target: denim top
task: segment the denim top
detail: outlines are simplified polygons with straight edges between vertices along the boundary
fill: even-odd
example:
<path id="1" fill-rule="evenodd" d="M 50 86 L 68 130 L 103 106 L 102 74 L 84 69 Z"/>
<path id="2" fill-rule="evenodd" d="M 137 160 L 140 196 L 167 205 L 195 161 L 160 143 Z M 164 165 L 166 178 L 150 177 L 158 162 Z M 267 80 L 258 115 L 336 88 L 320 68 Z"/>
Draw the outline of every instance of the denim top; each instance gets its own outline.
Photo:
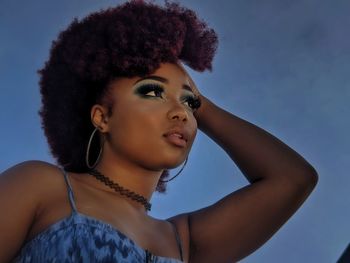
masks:
<path id="1" fill-rule="evenodd" d="M 73 192 L 66 172 L 62 171 L 67 185 L 69 199 L 72 209 L 72 214 L 53 224 L 25 244 L 16 257 L 13 262 L 19 263 L 30 262 L 34 263 L 53 262 L 67 263 L 74 262 L 100 262 L 135 263 L 143 262 L 164 263 L 179 263 L 184 262 L 177 259 L 153 255 L 151 252 L 142 248 L 130 238 L 111 225 L 95 218 L 82 214 L 77 211 Z M 182 249 L 179 237 L 175 225 L 173 225 L 175 230 L 181 260 L 183 260 Z"/>

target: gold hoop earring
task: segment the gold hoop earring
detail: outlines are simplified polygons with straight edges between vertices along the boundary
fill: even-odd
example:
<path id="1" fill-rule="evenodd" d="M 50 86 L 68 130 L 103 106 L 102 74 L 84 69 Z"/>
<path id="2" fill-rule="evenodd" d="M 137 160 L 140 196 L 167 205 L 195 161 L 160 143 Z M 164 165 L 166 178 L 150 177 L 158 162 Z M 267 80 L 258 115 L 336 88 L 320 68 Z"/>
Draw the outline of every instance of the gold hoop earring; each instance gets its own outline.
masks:
<path id="1" fill-rule="evenodd" d="M 98 129 L 96 126 L 89 139 L 89 140 L 86 152 L 86 159 L 85 157 L 86 164 L 89 169 L 93 169 L 96 166 L 100 159 L 103 151 L 102 143 L 100 146 L 100 150 L 96 160 L 93 165 L 90 165 L 89 160 L 89 155 L 92 141 L 95 134 Z"/>
<path id="2" fill-rule="evenodd" d="M 166 183 L 173 180 L 174 179 L 182 172 L 187 163 L 188 159 L 188 157 L 186 157 L 186 159 L 182 167 L 178 173 L 174 176 L 169 179 L 165 180 L 163 180 L 159 179 L 159 182 L 164 183 Z"/>

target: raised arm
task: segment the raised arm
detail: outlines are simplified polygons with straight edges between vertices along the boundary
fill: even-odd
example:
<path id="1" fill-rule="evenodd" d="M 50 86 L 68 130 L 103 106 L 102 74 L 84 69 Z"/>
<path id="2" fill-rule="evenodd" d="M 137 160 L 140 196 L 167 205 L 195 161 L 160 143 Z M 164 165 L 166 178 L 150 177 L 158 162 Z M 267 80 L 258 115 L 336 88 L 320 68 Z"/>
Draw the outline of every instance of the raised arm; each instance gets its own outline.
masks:
<path id="1" fill-rule="evenodd" d="M 297 153 L 285 144 L 264 130 L 220 108 L 202 95 L 202 106 L 195 114 L 200 129 L 225 150 L 251 184 L 230 194 L 211 206 L 188 214 L 190 251 L 190 262 L 210 263 L 235 262 L 247 256 L 262 245 L 290 218 L 306 199 L 317 183 L 317 173 L 311 165 Z"/>

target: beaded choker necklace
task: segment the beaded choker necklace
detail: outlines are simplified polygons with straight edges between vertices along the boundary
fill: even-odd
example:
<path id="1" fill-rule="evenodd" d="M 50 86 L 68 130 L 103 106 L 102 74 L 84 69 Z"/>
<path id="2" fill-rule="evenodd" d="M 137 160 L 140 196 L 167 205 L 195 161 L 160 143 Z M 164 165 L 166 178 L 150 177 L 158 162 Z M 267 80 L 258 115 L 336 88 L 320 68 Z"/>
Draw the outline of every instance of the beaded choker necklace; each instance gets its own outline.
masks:
<path id="1" fill-rule="evenodd" d="M 102 174 L 98 171 L 94 169 L 91 170 L 87 172 L 91 175 L 92 175 L 98 180 L 104 183 L 104 184 L 123 196 L 137 202 L 142 204 L 148 212 L 151 210 L 151 203 L 143 196 L 132 191 L 121 186 L 117 183 L 114 182 L 109 178 Z"/>

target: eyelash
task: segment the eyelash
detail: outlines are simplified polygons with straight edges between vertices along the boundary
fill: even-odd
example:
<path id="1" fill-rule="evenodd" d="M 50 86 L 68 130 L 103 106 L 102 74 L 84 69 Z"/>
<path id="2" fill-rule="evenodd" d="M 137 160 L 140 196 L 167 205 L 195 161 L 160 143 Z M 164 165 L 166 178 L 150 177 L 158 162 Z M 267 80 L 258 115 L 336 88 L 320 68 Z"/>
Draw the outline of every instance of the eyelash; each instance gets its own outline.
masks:
<path id="1" fill-rule="evenodd" d="M 161 86 L 157 84 L 147 84 L 140 86 L 138 90 L 139 94 L 140 94 L 145 97 L 158 97 L 157 94 L 156 95 L 157 92 L 162 93 L 164 92 L 164 88 Z M 187 96 L 184 96 L 184 101 L 187 102 L 188 102 L 188 106 L 194 111 L 198 109 L 200 107 L 201 103 L 200 99 L 197 97 L 189 95 L 185 95 Z M 146 95 L 151 92 L 154 92 L 155 96 L 150 95 Z M 161 94 L 159 94 L 159 98 L 163 98 Z"/>

